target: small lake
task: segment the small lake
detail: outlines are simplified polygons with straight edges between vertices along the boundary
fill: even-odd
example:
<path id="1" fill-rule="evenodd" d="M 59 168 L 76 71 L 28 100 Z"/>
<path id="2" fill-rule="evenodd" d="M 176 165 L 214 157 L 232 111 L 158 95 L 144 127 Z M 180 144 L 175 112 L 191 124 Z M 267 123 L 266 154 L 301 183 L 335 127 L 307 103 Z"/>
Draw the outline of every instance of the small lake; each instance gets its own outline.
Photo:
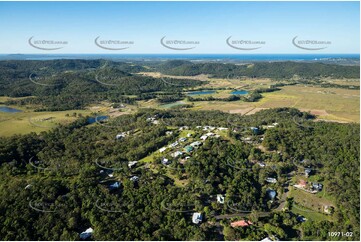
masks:
<path id="1" fill-rule="evenodd" d="M 87 120 L 88 123 L 91 124 L 92 124 L 98 121 L 98 122 L 101 121 L 107 120 L 109 117 L 107 116 L 99 116 L 95 117 L 89 117 Z"/>
<path id="2" fill-rule="evenodd" d="M 186 94 L 190 96 L 197 95 L 203 95 L 212 94 L 216 92 L 215 90 L 205 90 L 201 91 L 197 91 L 189 92 Z"/>
<path id="3" fill-rule="evenodd" d="M 236 95 L 244 95 L 248 94 L 248 91 L 244 90 L 238 90 L 231 92 L 231 94 Z"/>
<path id="4" fill-rule="evenodd" d="M 4 106 L 0 106 L 0 112 L 13 113 L 23 112 L 21 111 L 23 110 L 19 110 L 17 109 Z"/>

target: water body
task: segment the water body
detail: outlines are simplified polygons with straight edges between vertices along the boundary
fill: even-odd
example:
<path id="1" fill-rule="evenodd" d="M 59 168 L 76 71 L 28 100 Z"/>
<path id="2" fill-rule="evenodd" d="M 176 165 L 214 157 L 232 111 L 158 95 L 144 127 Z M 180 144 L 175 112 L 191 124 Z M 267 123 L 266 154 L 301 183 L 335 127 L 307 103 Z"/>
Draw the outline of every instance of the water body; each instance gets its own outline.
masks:
<path id="1" fill-rule="evenodd" d="M 209 60 L 218 61 L 264 61 L 319 61 L 337 59 L 353 59 L 360 60 L 360 54 L 18 54 L 12 55 L 0 54 L 0 60 L 43 60 L 66 59 L 98 59 L 125 60 L 140 60 L 144 61 L 151 60 L 160 60 L 175 59 L 209 61 Z"/>
<path id="2" fill-rule="evenodd" d="M 101 121 L 107 120 L 109 117 L 107 116 L 99 116 L 95 117 L 89 117 L 87 120 L 88 123 L 91 124 L 92 124 L 98 121 L 98 122 Z"/>
<path id="3" fill-rule="evenodd" d="M 19 110 L 17 109 L 4 106 L 0 106 L 0 112 L 11 113 L 15 113 L 22 112 L 22 110 Z"/>
<path id="4" fill-rule="evenodd" d="M 248 94 L 248 91 L 244 90 L 238 90 L 231 92 L 231 94 L 236 95 L 244 95 Z"/>
<path id="5" fill-rule="evenodd" d="M 217 91 L 211 90 L 204 90 L 202 91 L 198 91 L 188 92 L 187 95 L 190 96 L 199 95 L 203 95 L 212 94 L 216 92 Z"/>

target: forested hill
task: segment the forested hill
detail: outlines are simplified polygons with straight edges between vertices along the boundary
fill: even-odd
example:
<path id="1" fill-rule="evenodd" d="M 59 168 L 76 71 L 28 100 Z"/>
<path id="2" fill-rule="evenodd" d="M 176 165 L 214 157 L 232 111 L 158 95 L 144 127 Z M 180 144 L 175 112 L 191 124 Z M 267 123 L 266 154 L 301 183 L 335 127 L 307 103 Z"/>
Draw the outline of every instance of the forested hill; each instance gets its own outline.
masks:
<path id="1" fill-rule="evenodd" d="M 359 70 L 359 66 L 346 66 L 330 64 L 316 63 L 293 62 L 289 61 L 285 62 L 257 62 L 253 64 L 241 65 L 214 63 L 193 63 L 189 61 L 175 60 L 173 61 L 169 61 L 155 66 L 156 69 L 165 74 L 184 76 L 192 76 L 202 74 L 209 74 L 215 77 L 219 77 L 223 78 L 235 76 L 275 78 L 291 78 L 296 75 L 300 77 L 309 78 L 321 77 L 344 78 L 360 78 Z"/>
<path id="2" fill-rule="evenodd" d="M 47 110 L 54 111 L 74 109 L 82 109 L 91 103 L 99 101 L 104 101 L 130 103 L 134 102 L 134 98 L 130 98 L 125 95 L 137 95 L 138 100 L 154 98 L 156 92 L 162 92 L 163 95 L 170 94 L 176 96 L 186 87 L 194 87 L 206 83 L 194 80 L 183 80 L 173 79 L 168 82 L 160 78 L 138 75 L 137 73 L 148 70 L 140 65 L 122 62 L 114 62 L 102 60 L 50 60 L 48 61 L 0 61 L 0 96 L 19 97 L 31 97 L 19 101 L 18 105 L 23 105 L 30 104 L 39 106 L 38 111 L 42 111 Z M 7 103 L 7 105 L 13 105 L 16 103 Z"/>

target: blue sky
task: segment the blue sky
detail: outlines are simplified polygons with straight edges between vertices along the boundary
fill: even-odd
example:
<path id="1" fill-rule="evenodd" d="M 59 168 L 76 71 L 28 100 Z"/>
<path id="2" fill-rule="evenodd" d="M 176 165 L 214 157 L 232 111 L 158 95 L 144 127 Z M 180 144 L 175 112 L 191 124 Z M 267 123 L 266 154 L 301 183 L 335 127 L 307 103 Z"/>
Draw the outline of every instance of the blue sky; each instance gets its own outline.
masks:
<path id="1" fill-rule="evenodd" d="M 360 33 L 359 14 L 359 2 L 50 2 L 0 2 L 0 53 L 42 53 L 47 54 L 70 53 L 108 53 L 112 54 L 147 53 L 173 53 L 177 54 L 196 53 L 232 53 L 236 54 L 275 53 L 359 53 Z M 183 51 L 168 49 L 160 44 L 160 39 L 164 36 L 168 39 L 187 40 L 199 42 L 194 49 Z M 28 44 L 28 39 L 33 36 L 37 40 L 57 40 L 69 42 L 62 49 L 49 51 L 37 49 Z M 94 44 L 94 39 L 98 36 L 102 39 L 126 41 L 134 41 L 128 49 L 115 51 L 102 49 Z M 294 46 L 291 40 L 296 36 L 303 40 L 311 40 L 330 41 L 326 49 L 315 51 L 303 50 Z M 266 42 L 259 49 L 245 51 L 232 48 L 226 44 L 226 40 L 231 35 L 233 40 L 249 40 Z"/>

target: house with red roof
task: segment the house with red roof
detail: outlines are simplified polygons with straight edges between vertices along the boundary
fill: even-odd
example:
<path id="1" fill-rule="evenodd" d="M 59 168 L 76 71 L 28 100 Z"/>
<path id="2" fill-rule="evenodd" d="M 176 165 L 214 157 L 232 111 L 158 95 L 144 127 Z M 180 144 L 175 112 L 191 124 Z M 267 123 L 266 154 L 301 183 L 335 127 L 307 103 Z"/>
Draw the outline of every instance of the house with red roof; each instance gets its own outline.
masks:
<path id="1" fill-rule="evenodd" d="M 240 220 L 238 221 L 232 222 L 231 225 L 233 227 L 246 227 L 252 225 L 252 223 L 253 222 L 244 220 Z"/>

